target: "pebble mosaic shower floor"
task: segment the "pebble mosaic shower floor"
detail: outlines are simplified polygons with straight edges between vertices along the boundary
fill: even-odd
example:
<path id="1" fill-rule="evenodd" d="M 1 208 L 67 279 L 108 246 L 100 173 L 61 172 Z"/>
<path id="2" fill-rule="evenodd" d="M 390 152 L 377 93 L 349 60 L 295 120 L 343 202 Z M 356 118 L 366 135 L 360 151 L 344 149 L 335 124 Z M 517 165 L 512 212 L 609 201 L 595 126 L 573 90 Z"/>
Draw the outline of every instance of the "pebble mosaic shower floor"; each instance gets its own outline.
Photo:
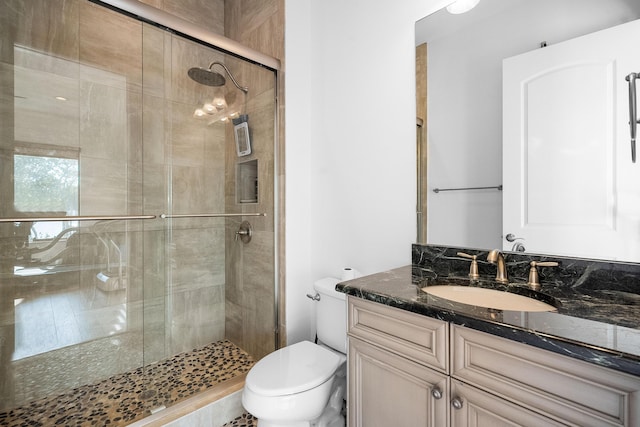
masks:
<path id="1" fill-rule="evenodd" d="M 148 416 L 150 409 L 164 406 L 168 407 L 179 401 L 190 397 L 237 375 L 248 372 L 254 363 L 253 359 L 245 352 L 229 341 L 225 340 L 128 372 L 113 377 L 95 384 L 82 386 L 61 395 L 34 401 L 21 407 L 0 413 L 0 425 L 14 427 L 21 426 L 63 426 L 67 427 L 80 426 L 124 426 Z M 253 426 L 258 421 L 247 413 L 226 425 L 237 427 Z"/>
<path id="2" fill-rule="evenodd" d="M 221 427 L 256 427 L 258 420 L 250 414 L 246 413 L 228 423 Z"/>

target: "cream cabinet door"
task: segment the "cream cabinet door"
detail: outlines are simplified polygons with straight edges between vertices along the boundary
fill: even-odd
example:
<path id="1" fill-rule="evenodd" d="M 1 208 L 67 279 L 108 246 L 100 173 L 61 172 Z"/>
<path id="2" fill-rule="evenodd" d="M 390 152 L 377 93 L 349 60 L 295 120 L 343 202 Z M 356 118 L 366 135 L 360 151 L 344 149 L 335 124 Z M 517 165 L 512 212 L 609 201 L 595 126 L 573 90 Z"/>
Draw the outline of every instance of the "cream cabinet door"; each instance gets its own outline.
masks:
<path id="1" fill-rule="evenodd" d="M 447 426 L 449 416 L 448 401 L 449 389 L 447 376 L 443 374 L 350 336 L 349 341 L 349 386 L 348 397 L 349 427 L 410 427 L 429 426 L 438 427 Z"/>
<path id="2" fill-rule="evenodd" d="M 504 427 L 527 426 L 545 427 L 550 426 L 561 426 L 565 425 L 535 413 L 522 407 L 508 402 L 496 396 L 456 380 L 451 380 L 451 427 Z"/>

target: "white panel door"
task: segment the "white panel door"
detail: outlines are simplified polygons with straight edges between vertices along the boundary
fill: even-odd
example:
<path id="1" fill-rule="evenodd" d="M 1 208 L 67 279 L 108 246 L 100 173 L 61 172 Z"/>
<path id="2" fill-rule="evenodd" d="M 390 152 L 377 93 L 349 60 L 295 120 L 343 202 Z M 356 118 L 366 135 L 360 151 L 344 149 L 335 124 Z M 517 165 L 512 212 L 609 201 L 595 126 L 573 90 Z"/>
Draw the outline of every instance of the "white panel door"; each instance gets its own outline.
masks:
<path id="1" fill-rule="evenodd" d="M 628 84 L 624 77 L 632 72 L 640 73 L 640 20 L 503 60 L 503 249 L 512 250 L 513 244 L 504 238 L 509 234 L 522 239 L 526 252 L 633 261 L 640 262 L 640 163 L 632 163 L 630 146 Z"/>

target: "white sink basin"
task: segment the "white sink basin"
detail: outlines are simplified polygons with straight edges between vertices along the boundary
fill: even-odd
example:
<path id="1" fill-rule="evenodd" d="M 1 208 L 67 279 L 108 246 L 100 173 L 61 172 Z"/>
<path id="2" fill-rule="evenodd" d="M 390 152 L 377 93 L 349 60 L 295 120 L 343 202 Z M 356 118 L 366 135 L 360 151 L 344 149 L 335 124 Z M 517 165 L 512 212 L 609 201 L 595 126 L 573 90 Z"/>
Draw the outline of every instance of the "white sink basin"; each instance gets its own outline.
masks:
<path id="1" fill-rule="evenodd" d="M 451 285 L 436 285 L 422 288 L 422 290 L 428 294 L 456 302 L 488 308 L 502 310 L 535 312 L 552 311 L 558 311 L 554 306 L 538 300 L 524 296 L 508 292 L 476 287 Z"/>

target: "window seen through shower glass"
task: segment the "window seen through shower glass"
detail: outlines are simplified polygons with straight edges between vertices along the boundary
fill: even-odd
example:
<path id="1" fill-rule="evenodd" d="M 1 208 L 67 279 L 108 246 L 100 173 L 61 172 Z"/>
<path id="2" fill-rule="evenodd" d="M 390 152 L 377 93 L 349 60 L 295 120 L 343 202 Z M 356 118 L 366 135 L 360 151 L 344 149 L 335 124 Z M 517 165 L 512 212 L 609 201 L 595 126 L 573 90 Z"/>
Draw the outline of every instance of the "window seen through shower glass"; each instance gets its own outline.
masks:
<path id="1" fill-rule="evenodd" d="M 79 174 L 78 159 L 61 157 L 15 154 L 13 158 L 14 164 L 14 208 L 16 212 L 27 213 L 35 213 L 66 216 L 78 214 L 78 186 Z M 30 237 L 35 240 L 52 239 L 67 227 L 71 225 L 71 222 L 37 222 L 33 224 Z"/>

